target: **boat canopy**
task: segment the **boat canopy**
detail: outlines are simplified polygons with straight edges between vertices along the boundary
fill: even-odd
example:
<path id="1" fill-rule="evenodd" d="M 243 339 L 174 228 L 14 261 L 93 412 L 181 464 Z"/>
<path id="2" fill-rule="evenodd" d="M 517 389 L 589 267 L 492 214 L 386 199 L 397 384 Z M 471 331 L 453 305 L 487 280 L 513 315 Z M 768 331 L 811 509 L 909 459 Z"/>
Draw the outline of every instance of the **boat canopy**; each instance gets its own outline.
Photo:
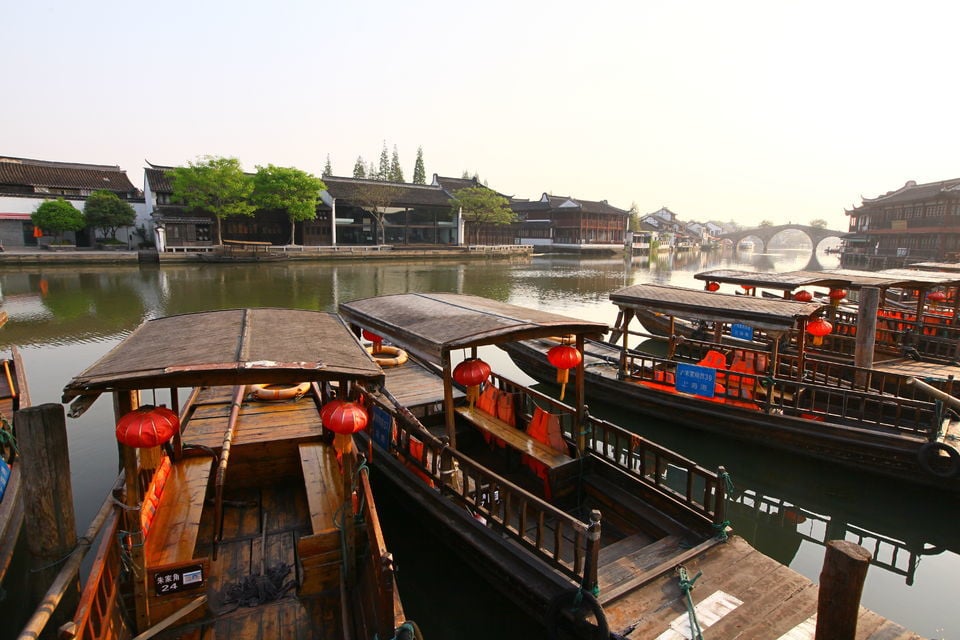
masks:
<path id="1" fill-rule="evenodd" d="M 609 330 L 606 324 L 580 320 L 548 312 L 530 309 L 471 295 L 442 293 L 409 293 L 374 297 L 340 304 L 339 310 L 344 319 L 398 344 L 427 360 L 439 362 L 446 351 L 557 335 L 578 334 L 593 337 L 601 337 Z"/>
<path id="2" fill-rule="evenodd" d="M 719 269 L 697 273 L 694 277 L 699 280 L 742 285 L 787 291 L 806 286 L 817 286 L 857 290 L 864 287 L 874 287 L 885 289 L 892 287 L 909 288 L 928 288 L 933 285 L 948 285 L 960 282 L 956 274 L 934 274 L 908 270 L 892 270 L 873 272 L 840 269 L 819 271 L 759 272 L 741 270 Z"/>
<path id="3" fill-rule="evenodd" d="M 357 338 L 335 313 L 275 308 L 251 308 L 213 311 L 165 317 L 144 322 L 116 347 L 68 383 L 64 389 L 62 400 L 66 403 L 79 396 L 93 396 L 117 390 L 256 384 L 277 384 L 350 379 L 382 384 L 385 375 Z"/>
<path id="4" fill-rule="evenodd" d="M 771 332 L 781 332 L 793 328 L 800 319 L 809 319 L 822 311 L 824 304 L 817 302 L 806 302 L 717 293 L 686 288 L 652 284 L 638 284 L 610 293 L 610 300 L 622 309 L 642 309 L 679 317 L 714 322 L 742 322 L 756 328 Z"/>

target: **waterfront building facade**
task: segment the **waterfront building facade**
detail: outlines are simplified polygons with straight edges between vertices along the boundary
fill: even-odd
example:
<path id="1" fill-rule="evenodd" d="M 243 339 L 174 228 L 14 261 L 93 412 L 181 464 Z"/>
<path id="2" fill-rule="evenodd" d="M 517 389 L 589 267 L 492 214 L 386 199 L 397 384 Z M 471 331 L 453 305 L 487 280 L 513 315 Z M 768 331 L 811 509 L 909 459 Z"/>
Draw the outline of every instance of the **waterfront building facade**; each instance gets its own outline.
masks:
<path id="1" fill-rule="evenodd" d="M 903 187 L 874 198 L 864 198 L 861 204 L 845 212 L 849 217 L 849 233 L 843 240 L 841 251 L 841 263 L 844 267 L 869 269 L 894 268 L 925 261 L 957 261 L 960 257 L 960 178 L 936 182 L 920 184 L 909 180 Z"/>
<path id="2" fill-rule="evenodd" d="M 512 200 L 511 207 L 518 217 L 517 241 L 522 244 L 530 244 L 547 250 L 564 251 L 624 251 L 630 215 L 629 211 L 612 206 L 606 200 L 592 201 L 552 195 L 544 192 L 538 200 L 532 201 L 516 199 Z"/>
<path id="3" fill-rule="evenodd" d="M 137 234 L 138 229 L 142 232 L 150 226 L 143 193 L 131 183 L 124 170 L 118 166 L 60 162 L 13 157 L 0 156 L 0 243 L 7 248 L 43 246 L 51 240 L 48 236 L 38 236 L 30 217 L 43 202 L 62 198 L 82 211 L 88 198 L 93 192 L 103 190 L 111 191 L 134 208 L 137 219 L 134 227 L 119 229 L 116 238 L 132 249 L 143 239 Z M 66 232 L 63 239 L 73 241 L 79 247 L 93 247 L 97 240 L 93 229 L 88 228 L 75 233 Z"/>

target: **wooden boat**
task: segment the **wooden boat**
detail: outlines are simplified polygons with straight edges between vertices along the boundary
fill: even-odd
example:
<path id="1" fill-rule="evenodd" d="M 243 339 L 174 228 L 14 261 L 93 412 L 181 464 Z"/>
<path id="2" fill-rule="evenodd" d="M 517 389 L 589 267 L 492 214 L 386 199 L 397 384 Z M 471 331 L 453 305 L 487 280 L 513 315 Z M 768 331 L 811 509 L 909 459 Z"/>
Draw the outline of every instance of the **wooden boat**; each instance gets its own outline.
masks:
<path id="1" fill-rule="evenodd" d="M 863 470 L 952 491 L 960 491 L 960 454 L 956 438 L 960 431 L 955 415 L 942 409 L 942 398 L 924 395 L 931 392 L 924 384 L 919 392 L 906 376 L 807 357 L 805 324 L 824 311 L 821 304 L 722 294 L 658 285 L 635 285 L 612 293 L 609 298 L 621 311 L 611 341 L 618 344 L 588 342 L 584 380 L 591 394 L 643 414 Z M 647 354 L 630 349 L 631 323 L 637 308 L 656 308 L 662 313 L 718 323 L 738 323 L 744 339 L 755 330 L 785 340 L 792 334 L 801 344 L 795 354 L 780 351 L 781 339 L 774 340 L 767 346 L 745 339 L 741 347 L 711 341 L 674 338 L 666 357 Z M 552 373 L 544 355 L 550 345 L 531 340 L 503 345 L 520 368 L 541 381 L 549 380 Z"/>
<path id="2" fill-rule="evenodd" d="M 383 381 L 382 372 L 336 314 L 287 309 L 236 309 L 167 317 L 146 322 L 103 358 L 72 379 L 64 389 L 63 402 L 72 402 L 71 416 L 81 413 L 101 394 L 113 393 L 124 473 L 114 493 L 123 508 L 112 509 L 77 611 L 59 637 L 106 638 L 151 637 L 159 631 L 176 638 L 392 638 L 405 619 L 393 576 L 392 558 L 386 550 L 365 468 L 350 436 L 332 433 L 335 417 L 320 418 L 320 409 L 332 401 L 360 403 L 358 382 L 375 387 Z M 309 382 L 308 393 L 279 402 L 260 402 L 247 395 L 254 384 L 290 388 Z M 139 405 L 144 391 L 168 397 L 171 409 Z M 151 432 L 158 425 L 172 431 L 172 439 L 158 447 Z M 129 439 L 142 432 L 143 448 L 135 448 Z M 182 406 L 177 390 L 193 389 Z"/>
<path id="3" fill-rule="evenodd" d="M 955 296 L 949 304 L 935 308 L 927 302 L 926 294 L 937 287 L 953 291 L 960 285 L 958 274 L 946 272 L 935 273 L 901 269 L 872 272 L 839 269 L 820 271 L 761 272 L 721 269 L 697 273 L 694 278 L 710 283 L 731 284 L 747 289 L 755 295 L 776 295 L 763 290 L 772 290 L 789 300 L 797 289 L 805 286 L 815 296 L 825 297 L 826 293 L 809 288 L 817 287 L 848 292 L 855 303 L 833 304 L 828 314 L 835 331 L 818 348 L 807 345 L 810 351 L 824 357 L 840 357 L 849 360 L 853 353 L 854 339 L 859 323 L 859 309 L 855 301 L 859 292 L 866 287 L 874 287 L 881 291 L 875 346 L 875 360 L 892 360 L 907 357 L 916 360 L 946 364 L 960 361 L 960 327 L 956 323 L 958 301 Z M 903 289 L 917 292 L 912 301 L 912 311 L 901 302 L 891 302 L 889 292 Z"/>
<path id="4" fill-rule="evenodd" d="M 572 407 L 480 366 L 476 359 L 488 346 L 543 340 L 555 348 L 561 335 L 581 350 L 588 336 L 599 336 L 606 326 L 462 294 L 399 294 L 342 303 L 339 312 L 359 333 L 404 349 L 410 357 L 405 365 L 385 369 L 385 388 L 371 393 L 374 403 L 371 468 L 423 524 L 437 528 L 442 538 L 495 587 L 544 624 L 551 638 L 561 629 L 575 638 L 680 638 L 698 617 L 713 616 L 710 638 L 780 637 L 813 614 L 815 587 L 809 583 L 800 598 L 792 588 L 788 616 L 768 615 L 777 606 L 753 590 L 763 576 L 786 576 L 802 585 L 806 580 L 754 550 L 737 536 L 729 536 L 724 514 L 726 477 L 608 422 L 591 417 L 584 403 L 584 363 L 575 366 Z M 726 578 L 687 606 L 683 590 L 688 570 Z M 464 390 L 453 379 L 476 368 L 482 371 Z"/>
<path id="5" fill-rule="evenodd" d="M 2 585 L 19 541 L 24 515 L 23 495 L 14 421 L 15 412 L 30 405 L 29 393 L 22 361 L 19 351 L 14 346 L 8 355 L 0 361 L 2 368 L 0 372 L 0 585 Z"/>
<path id="6" fill-rule="evenodd" d="M 223 240 L 223 244 L 211 252 L 198 254 L 201 260 L 207 262 L 240 263 L 265 262 L 283 261 L 289 259 L 289 254 L 271 251 L 269 247 L 273 246 L 271 242 L 228 240 Z"/>

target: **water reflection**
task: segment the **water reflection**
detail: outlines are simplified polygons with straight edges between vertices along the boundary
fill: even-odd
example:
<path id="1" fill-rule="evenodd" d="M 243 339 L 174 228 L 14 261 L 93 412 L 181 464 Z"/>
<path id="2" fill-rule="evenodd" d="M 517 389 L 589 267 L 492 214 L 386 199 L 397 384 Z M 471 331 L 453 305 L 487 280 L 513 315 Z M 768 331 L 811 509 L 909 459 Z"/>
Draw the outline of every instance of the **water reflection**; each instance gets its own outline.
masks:
<path id="1" fill-rule="evenodd" d="M 637 283 L 659 282 L 700 288 L 692 274 L 708 268 L 750 268 L 781 271 L 805 267 L 811 253 L 799 251 L 783 254 L 747 253 L 741 259 L 729 254 L 695 252 L 593 259 L 554 255 L 507 261 L 297 262 L 239 265 L 200 264 L 153 267 L 64 268 L 28 267 L 0 270 L 0 289 L 10 320 L 0 332 L 0 344 L 22 346 L 34 402 L 57 401 L 67 380 L 97 359 L 146 318 L 212 309 L 251 306 L 276 306 L 333 311 L 340 302 L 369 296 L 414 291 L 445 291 L 472 294 L 612 324 L 617 310 L 606 298 L 611 290 Z M 712 468 L 725 465 L 733 475 L 737 491 L 729 514 L 735 530 L 760 550 L 817 581 L 826 538 L 843 537 L 864 544 L 876 557 L 865 587 L 864 604 L 926 636 L 960 637 L 960 625 L 948 599 L 960 564 L 960 539 L 947 516 L 960 506 L 957 498 L 879 481 L 755 446 L 735 443 L 668 424 L 644 421 L 622 408 L 591 404 L 591 412 L 633 429 Z M 82 418 L 69 421 L 72 471 L 78 524 L 86 526 L 108 489 L 109 480 L 100 470 L 116 463 L 116 448 L 112 435 L 112 407 L 101 401 Z M 530 382 L 494 349 L 487 357 L 509 375 Z M 436 576 L 409 576 L 417 562 L 406 564 L 407 581 L 432 580 Z M 835 268 L 836 256 L 820 255 L 820 263 Z M 459 637 L 483 637 L 482 630 L 467 629 Z"/>

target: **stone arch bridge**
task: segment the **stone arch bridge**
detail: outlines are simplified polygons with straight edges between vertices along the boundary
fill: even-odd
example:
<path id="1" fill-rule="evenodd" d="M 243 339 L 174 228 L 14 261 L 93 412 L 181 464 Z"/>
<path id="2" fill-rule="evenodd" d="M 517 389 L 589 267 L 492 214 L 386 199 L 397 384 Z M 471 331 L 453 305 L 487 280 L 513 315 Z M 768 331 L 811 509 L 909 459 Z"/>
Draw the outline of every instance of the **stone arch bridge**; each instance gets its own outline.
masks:
<path id="1" fill-rule="evenodd" d="M 814 255 L 820 243 L 827 238 L 841 238 L 849 232 L 790 223 L 785 225 L 757 227 L 719 235 L 718 239 L 729 239 L 737 246 L 741 240 L 748 238 L 756 238 L 762 241 L 764 251 L 771 239 L 782 231 L 791 230 L 798 230 L 806 234 L 811 241 Z"/>

